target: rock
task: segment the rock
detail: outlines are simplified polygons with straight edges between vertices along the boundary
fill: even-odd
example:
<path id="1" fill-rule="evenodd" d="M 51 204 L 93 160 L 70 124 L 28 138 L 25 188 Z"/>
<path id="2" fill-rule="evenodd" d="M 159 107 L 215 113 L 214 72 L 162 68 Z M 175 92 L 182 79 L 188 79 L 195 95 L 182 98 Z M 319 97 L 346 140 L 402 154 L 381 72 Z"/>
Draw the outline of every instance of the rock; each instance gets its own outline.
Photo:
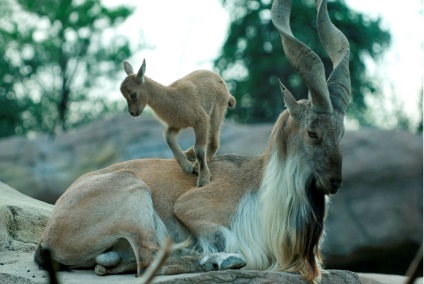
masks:
<path id="1" fill-rule="evenodd" d="M 365 273 L 359 273 L 358 275 L 362 284 L 402 284 L 407 283 L 407 277 L 398 275 L 379 274 Z M 415 284 L 422 284 L 423 282 L 423 278 L 418 278 L 412 283 Z"/>
<path id="2" fill-rule="evenodd" d="M 0 253 L 6 251 L 26 251 L 33 250 L 38 242 L 45 227 L 52 210 L 53 206 L 49 204 L 36 200 L 20 193 L 4 183 L 0 182 L 0 190 L 1 194 L 0 205 Z"/>
<path id="3" fill-rule="evenodd" d="M 145 115 L 135 119 L 125 114 L 93 123 L 72 131 L 52 137 L 43 134 L 33 139 L 21 137 L 13 137 L 0 140 L 0 180 L 16 188 L 21 192 L 39 200 L 54 203 L 57 199 L 76 178 L 87 172 L 108 166 L 114 163 L 137 158 L 173 158 L 172 153 L 162 135 L 163 127 L 155 118 Z M 219 153 L 237 153 L 243 155 L 258 154 L 264 151 L 271 130 L 272 124 L 261 124 L 252 126 L 240 125 L 227 121 L 221 132 L 221 145 Z M 180 146 L 184 149 L 191 147 L 195 141 L 192 129 L 186 129 L 178 136 Z"/>
<path id="4" fill-rule="evenodd" d="M 423 170 L 423 159 L 422 137 L 401 131 L 389 131 L 365 129 L 357 132 L 346 132 L 343 142 L 343 162 L 344 185 L 337 194 L 331 197 L 331 203 L 327 220 L 327 236 L 323 246 L 323 252 L 327 257 L 329 267 L 343 269 L 348 268 L 363 272 L 370 272 L 404 274 L 408 266 L 423 240 L 423 190 L 422 186 Z"/>
<path id="5" fill-rule="evenodd" d="M 202 283 L 206 284 L 223 283 L 247 283 L 251 284 L 268 283 L 307 284 L 311 283 L 303 279 L 302 279 L 300 275 L 286 272 L 275 272 L 261 271 L 261 272 L 249 270 L 232 270 L 228 271 L 216 271 L 190 275 L 190 274 L 175 276 L 170 279 L 163 278 L 161 279 L 156 279 L 155 283 L 168 284 L 181 284 Z M 354 273 L 348 271 L 332 270 L 324 274 L 320 283 L 321 284 L 360 284 L 359 277 Z"/>
<path id="6" fill-rule="evenodd" d="M 301 280 L 300 276 L 292 273 L 258 271 L 228 270 L 230 271 L 211 272 L 191 274 L 185 274 L 169 276 L 159 276 L 154 279 L 152 283 L 163 284 L 171 284 L 224 283 L 266 283 L 301 284 L 310 284 L 311 283 Z M 48 277 L 46 272 L 38 269 L 32 261 L 33 254 L 26 252 L 8 252 L 4 255 L 8 261 L 5 265 L 0 265 L 0 284 L 48 283 Z M 405 283 L 406 277 L 394 275 L 366 274 L 362 273 L 358 274 L 347 271 L 334 270 L 330 270 L 328 274 L 323 276 L 323 281 L 319 284 L 351 284 L 355 283 L 368 284 L 401 284 Z M 135 277 L 134 274 L 103 276 L 96 276 L 92 270 L 75 270 L 71 272 L 59 272 L 58 277 L 61 284 L 77 284 L 81 283 L 100 284 L 123 284 L 140 283 L 140 279 Z M 415 284 L 423 284 L 422 277 L 415 282 Z"/>
<path id="7" fill-rule="evenodd" d="M 311 284 L 302 279 L 300 275 L 292 273 L 282 272 L 275 272 L 244 270 L 230 270 L 226 271 L 217 271 L 201 273 L 173 275 L 165 276 L 157 276 L 152 283 L 169 284 L 192 284 L 203 283 L 207 284 L 218 283 L 248 283 L 252 284 L 259 283 L 276 283 L 299 284 Z M 0 284 L 21 283 L 47 283 L 47 272 L 38 269 L 32 261 L 33 253 L 23 252 L 16 253 L 10 252 L 5 255 L 8 262 L 4 265 L 0 265 Z M 100 276 L 95 275 L 93 270 L 74 270 L 70 272 L 58 272 L 58 278 L 61 284 L 73 284 L 86 283 L 99 284 L 140 283 L 140 279 L 135 277 L 135 274 Z M 323 281 L 319 284 L 360 284 L 358 275 L 348 271 L 332 270 L 323 276 Z"/>

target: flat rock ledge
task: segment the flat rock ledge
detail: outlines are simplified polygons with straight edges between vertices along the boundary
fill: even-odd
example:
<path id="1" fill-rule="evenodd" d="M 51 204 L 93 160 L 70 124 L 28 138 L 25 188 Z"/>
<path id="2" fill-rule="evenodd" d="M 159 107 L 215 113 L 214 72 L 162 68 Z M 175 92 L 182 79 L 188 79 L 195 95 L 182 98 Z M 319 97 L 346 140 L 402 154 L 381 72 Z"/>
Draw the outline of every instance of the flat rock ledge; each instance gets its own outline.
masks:
<path id="1" fill-rule="evenodd" d="M 219 283 L 250 283 L 248 284 L 263 283 L 305 284 L 311 283 L 302 279 L 300 275 L 292 273 L 243 270 L 229 270 L 222 271 L 166 276 L 159 276 L 154 279 L 153 283 L 168 284 L 187 284 L 202 283 L 206 284 Z M 33 253 L 29 252 L 4 252 L 0 254 L 0 284 L 48 283 L 49 280 L 46 272 L 39 269 L 33 262 Z M 58 273 L 60 283 L 65 284 L 78 284 L 83 283 L 104 284 L 115 283 L 119 284 L 128 283 L 138 283 L 141 281 L 134 274 L 103 276 L 99 276 L 95 275 L 93 270 L 76 270 L 69 272 L 62 272 Z M 358 274 L 349 271 L 333 270 L 329 270 L 323 277 L 321 284 L 354 284 L 361 283 Z"/>
<path id="2" fill-rule="evenodd" d="M 154 279 L 153 283 L 162 284 L 194 284 L 200 283 L 204 284 L 221 283 L 247 283 L 252 284 L 267 283 L 272 284 L 276 283 L 287 284 L 311 284 L 302 279 L 299 275 L 292 273 L 243 270 L 230 270 L 226 271 L 222 271 L 166 276 L 159 276 Z M 46 272 L 39 269 L 33 262 L 33 252 L 10 252 L 0 252 L 0 284 L 18 284 L 41 283 L 48 284 L 49 280 Z M 321 284 L 404 284 L 406 280 L 405 276 L 360 273 L 358 274 L 348 271 L 336 270 L 329 270 L 323 277 Z M 61 284 L 78 284 L 82 283 L 99 284 L 134 284 L 141 282 L 134 274 L 105 276 L 99 276 L 95 275 L 93 270 L 75 270 L 71 272 L 59 272 L 58 277 Z M 417 284 L 423 284 L 422 277 L 414 283 Z"/>
<path id="3" fill-rule="evenodd" d="M 7 251 L 34 251 L 37 244 L 45 227 L 54 206 L 38 200 L 21 193 L 4 183 L 0 182 L 0 263 L 2 262 L 1 253 Z"/>

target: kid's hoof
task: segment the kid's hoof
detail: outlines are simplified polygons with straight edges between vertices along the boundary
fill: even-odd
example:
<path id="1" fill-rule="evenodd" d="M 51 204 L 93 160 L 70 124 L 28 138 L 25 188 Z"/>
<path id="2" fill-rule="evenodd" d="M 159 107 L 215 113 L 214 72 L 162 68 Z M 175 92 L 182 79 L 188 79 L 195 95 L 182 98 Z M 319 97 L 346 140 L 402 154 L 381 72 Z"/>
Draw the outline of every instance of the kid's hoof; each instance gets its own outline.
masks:
<path id="1" fill-rule="evenodd" d="M 195 161 L 192 167 L 192 173 L 198 175 L 199 171 L 198 173 L 198 163 L 199 162 Z"/>
<path id="2" fill-rule="evenodd" d="M 193 161 L 196 159 L 195 153 L 193 149 L 193 147 L 190 148 L 186 151 L 184 153 L 188 160 Z"/>
<path id="3" fill-rule="evenodd" d="M 192 162 L 191 164 L 188 160 L 187 163 L 182 164 L 184 165 L 180 165 L 181 171 L 186 174 L 192 174 L 193 172 L 193 167 Z"/>
<path id="4" fill-rule="evenodd" d="M 197 187 L 202 187 L 209 183 L 211 181 L 208 179 L 203 179 L 205 180 L 198 179 L 197 183 Z"/>

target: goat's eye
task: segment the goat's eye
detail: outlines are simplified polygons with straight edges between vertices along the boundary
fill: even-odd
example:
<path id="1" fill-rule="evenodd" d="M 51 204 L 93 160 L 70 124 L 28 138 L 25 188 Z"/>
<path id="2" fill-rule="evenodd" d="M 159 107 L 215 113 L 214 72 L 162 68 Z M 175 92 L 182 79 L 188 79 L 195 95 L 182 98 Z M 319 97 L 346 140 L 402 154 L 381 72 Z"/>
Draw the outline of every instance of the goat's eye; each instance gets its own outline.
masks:
<path id="1" fill-rule="evenodd" d="M 130 96 L 131 99 L 135 99 L 137 96 L 137 94 L 135 93 L 131 93 Z"/>
<path id="2" fill-rule="evenodd" d="M 310 138 L 317 139 L 318 137 L 318 136 L 316 132 L 308 131 L 308 134 Z"/>

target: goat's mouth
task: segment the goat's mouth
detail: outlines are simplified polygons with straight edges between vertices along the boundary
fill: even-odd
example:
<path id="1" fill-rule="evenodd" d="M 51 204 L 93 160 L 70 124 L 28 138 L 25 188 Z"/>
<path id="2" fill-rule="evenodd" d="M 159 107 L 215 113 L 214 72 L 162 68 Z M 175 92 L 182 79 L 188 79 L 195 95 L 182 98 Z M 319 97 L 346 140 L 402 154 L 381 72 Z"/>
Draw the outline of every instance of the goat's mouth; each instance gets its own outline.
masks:
<path id="1" fill-rule="evenodd" d="M 141 115 L 142 111 L 138 110 L 134 110 L 136 111 L 129 111 L 130 115 L 134 117 L 137 117 Z"/>
<path id="2" fill-rule="evenodd" d="M 335 182 L 331 179 L 323 178 L 320 176 L 316 176 L 312 178 L 312 182 L 311 185 L 319 192 L 325 195 L 331 195 L 337 193 L 337 192 L 341 185 L 341 182 Z"/>

